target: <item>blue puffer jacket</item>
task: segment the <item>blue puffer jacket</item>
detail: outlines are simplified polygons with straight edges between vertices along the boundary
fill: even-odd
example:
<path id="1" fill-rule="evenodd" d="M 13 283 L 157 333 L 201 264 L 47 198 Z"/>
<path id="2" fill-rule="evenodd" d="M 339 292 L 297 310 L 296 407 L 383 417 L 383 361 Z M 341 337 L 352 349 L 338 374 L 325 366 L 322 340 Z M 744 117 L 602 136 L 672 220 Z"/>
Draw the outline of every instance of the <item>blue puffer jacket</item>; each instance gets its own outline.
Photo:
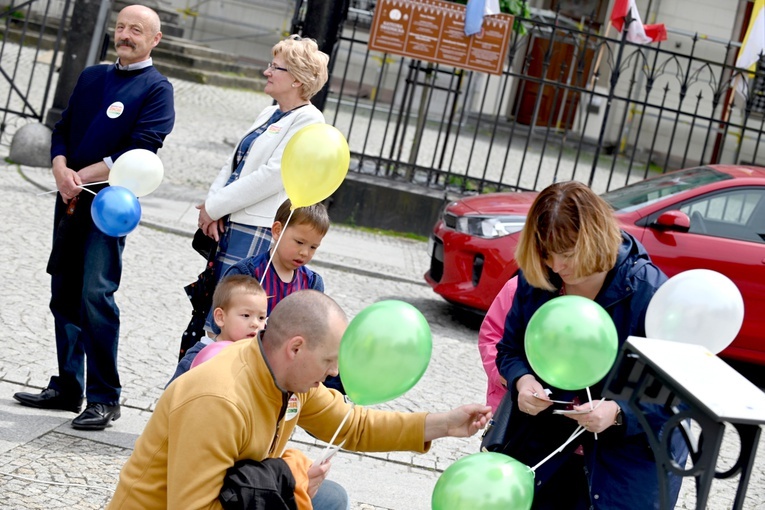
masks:
<path id="1" fill-rule="evenodd" d="M 625 402 L 618 402 L 624 413 L 624 426 L 613 426 L 602 432 L 596 442 L 593 434 L 585 433 L 566 450 L 558 454 L 536 471 L 537 490 L 543 489 L 545 482 L 580 443 L 584 448 L 592 507 L 599 510 L 621 509 L 642 510 L 659 507 L 659 488 L 656 464 L 646 436 L 637 419 Z M 623 239 L 614 268 L 608 273 L 603 286 L 595 301 L 603 307 L 614 320 L 620 348 L 629 335 L 645 336 L 645 315 L 649 302 L 658 288 L 668 278 L 651 261 L 644 247 L 630 235 L 623 232 Z M 552 292 L 531 287 L 521 272 L 512 307 L 506 319 L 504 335 L 498 346 L 497 364 L 500 374 L 506 378 L 513 400 L 517 402 L 516 382 L 521 376 L 531 373 L 545 385 L 530 367 L 524 349 L 526 325 L 536 310 L 561 293 L 557 290 Z M 577 427 L 575 422 L 548 410 L 533 417 L 518 411 L 515 404 L 508 428 L 516 431 L 509 436 L 511 443 L 509 453 L 525 463 L 537 462 L 559 447 Z M 658 433 L 669 416 L 657 405 L 648 405 L 643 409 L 652 428 Z M 684 467 L 688 451 L 676 428 L 672 438 L 672 452 L 676 461 Z M 571 392 L 551 387 L 555 400 L 571 400 L 576 395 L 582 403 L 587 401 L 586 391 Z M 674 475 L 670 480 L 673 505 L 678 495 L 682 479 Z M 590 388 L 594 399 L 600 398 L 604 380 Z M 551 273 L 551 282 L 559 287 L 563 284 L 556 274 Z"/>

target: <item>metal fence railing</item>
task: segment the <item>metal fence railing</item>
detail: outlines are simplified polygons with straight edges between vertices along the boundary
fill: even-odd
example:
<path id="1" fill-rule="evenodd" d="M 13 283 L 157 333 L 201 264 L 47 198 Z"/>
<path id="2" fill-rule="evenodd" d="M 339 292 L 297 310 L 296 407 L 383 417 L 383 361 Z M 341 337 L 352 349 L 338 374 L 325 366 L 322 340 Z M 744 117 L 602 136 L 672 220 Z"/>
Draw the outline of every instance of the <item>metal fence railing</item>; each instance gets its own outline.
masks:
<path id="1" fill-rule="evenodd" d="M 21 2 L 11 2 L 0 10 L 0 20 L 3 25 L 2 42 L 0 42 L 0 144 L 9 145 L 12 136 L 18 127 L 33 120 L 42 122 L 49 99 L 57 61 L 72 3 L 68 0 L 30 0 Z M 43 80 L 44 86 L 38 84 Z"/>
<path id="2" fill-rule="evenodd" d="M 761 134 L 765 118 L 758 103 L 763 97 L 761 72 L 748 81 L 732 64 L 738 49 L 737 43 L 716 41 L 689 34 L 680 46 L 685 52 L 660 45 L 635 45 L 621 38 L 609 38 L 580 28 L 552 12 L 521 20 L 527 29 L 525 36 L 514 32 L 503 76 L 493 76 L 368 50 L 367 41 L 372 12 L 356 10 L 346 23 L 335 58 L 334 77 L 324 116 L 347 136 L 352 154 L 352 170 L 461 193 L 501 190 L 535 190 L 561 179 L 578 179 L 602 192 L 643 178 L 651 173 L 706 163 L 762 163 Z M 752 91 L 747 102 L 735 93 L 736 87 Z"/>
<path id="3" fill-rule="evenodd" d="M 333 75 L 324 117 L 347 136 L 352 155 L 352 171 L 458 193 L 474 193 L 497 190 L 537 190 L 557 180 L 578 179 L 600 192 L 633 182 L 655 172 L 708 163 L 765 163 L 761 142 L 765 119 L 765 70 L 752 75 L 733 66 L 739 44 L 675 31 L 672 44 L 635 45 L 620 37 L 606 37 L 553 12 L 533 9 L 530 18 L 520 18 L 526 33 L 513 32 L 502 75 L 497 76 L 371 51 L 367 45 L 374 7 L 373 0 L 352 0 L 340 41 L 333 56 Z M 70 15 L 70 0 L 34 0 L 12 4 L 0 14 L 6 26 L 0 53 L 0 128 L 4 144 L 15 121 L 42 120 L 56 66 L 36 66 L 39 60 L 55 61 L 65 24 L 57 21 Z M 300 15 L 302 2 L 221 0 L 225 7 L 206 13 L 209 2 L 200 0 L 183 20 L 185 37 L 201 38 L 211 46 L 249 44 L 247 51 L 228 50 L 243 55 L 266 57 L 272 44 L 290 30 Z M 41 46 L 43 31 L 55 40 L 52 53 Z M 6 45 L 12 31 L 23 40 L 20 45 Z M 22 42 L 32 30 L 40 33 L 34 44 Z M 232 25 L 227 19 L 254 20 L 249 26 Z M 46 80 L 46 87 L 31 87 L 31 80 Z M 257 19 L 245 14 L 257 8 Z M 27 65 L 17 66 L 22 59 L 32 59 Z"/>

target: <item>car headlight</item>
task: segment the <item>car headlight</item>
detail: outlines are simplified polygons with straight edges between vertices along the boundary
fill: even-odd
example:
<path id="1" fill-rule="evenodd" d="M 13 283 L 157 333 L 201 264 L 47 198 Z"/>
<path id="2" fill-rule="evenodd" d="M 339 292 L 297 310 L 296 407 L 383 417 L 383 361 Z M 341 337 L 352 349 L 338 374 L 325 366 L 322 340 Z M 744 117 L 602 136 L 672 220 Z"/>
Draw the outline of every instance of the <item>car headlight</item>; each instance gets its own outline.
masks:
<path id="1" fill-rule="evenodd" d="M 455 229 L 456 231 L 483 238 L 494 238 L 501 237 L 518 232 L 524 227 L 526 217 L 520 216 L 492 216 L 488 217 L 476 216 L 463 216 L 456 219 Z"/>

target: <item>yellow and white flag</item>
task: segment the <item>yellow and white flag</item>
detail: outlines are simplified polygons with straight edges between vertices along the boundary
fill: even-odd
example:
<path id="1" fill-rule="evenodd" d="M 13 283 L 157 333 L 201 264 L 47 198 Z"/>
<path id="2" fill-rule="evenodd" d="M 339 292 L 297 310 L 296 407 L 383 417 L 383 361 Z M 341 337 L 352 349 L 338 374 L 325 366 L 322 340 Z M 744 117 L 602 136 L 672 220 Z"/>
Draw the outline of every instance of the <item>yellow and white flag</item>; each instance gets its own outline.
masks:
<path id="1" fill-rule="evenodd" d="M 753 78 L 761 54 L 765 51 L 765 0 L 756 0 L 752 12 L 751 18 L 735 64 L 739 68 L 749 69 L 750 73 L 749 76 Z M 737 78 L 736 89 L 742 96 L 746 98 L 748 89 L 745 79 Z"/>

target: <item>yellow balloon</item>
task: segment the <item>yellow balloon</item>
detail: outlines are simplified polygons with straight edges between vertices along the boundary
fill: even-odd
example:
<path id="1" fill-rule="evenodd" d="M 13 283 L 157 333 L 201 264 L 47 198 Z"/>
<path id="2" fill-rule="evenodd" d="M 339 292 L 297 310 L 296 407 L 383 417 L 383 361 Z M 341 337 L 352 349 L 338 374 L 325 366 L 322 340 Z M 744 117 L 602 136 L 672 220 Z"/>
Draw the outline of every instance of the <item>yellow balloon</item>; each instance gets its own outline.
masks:
<path id="1" fill-rule="evenodd" d="M 285 148 L 281 163 L 281 173 L 284 186 L 293 208 L 309 206 L 318 203 L 330 196 L 341 184 L 347 173 L 350 160 L 350 153 L 347 141 L 340 131 L 328 124 L 312 124 L 301 129 L 292 137 Z"/>

